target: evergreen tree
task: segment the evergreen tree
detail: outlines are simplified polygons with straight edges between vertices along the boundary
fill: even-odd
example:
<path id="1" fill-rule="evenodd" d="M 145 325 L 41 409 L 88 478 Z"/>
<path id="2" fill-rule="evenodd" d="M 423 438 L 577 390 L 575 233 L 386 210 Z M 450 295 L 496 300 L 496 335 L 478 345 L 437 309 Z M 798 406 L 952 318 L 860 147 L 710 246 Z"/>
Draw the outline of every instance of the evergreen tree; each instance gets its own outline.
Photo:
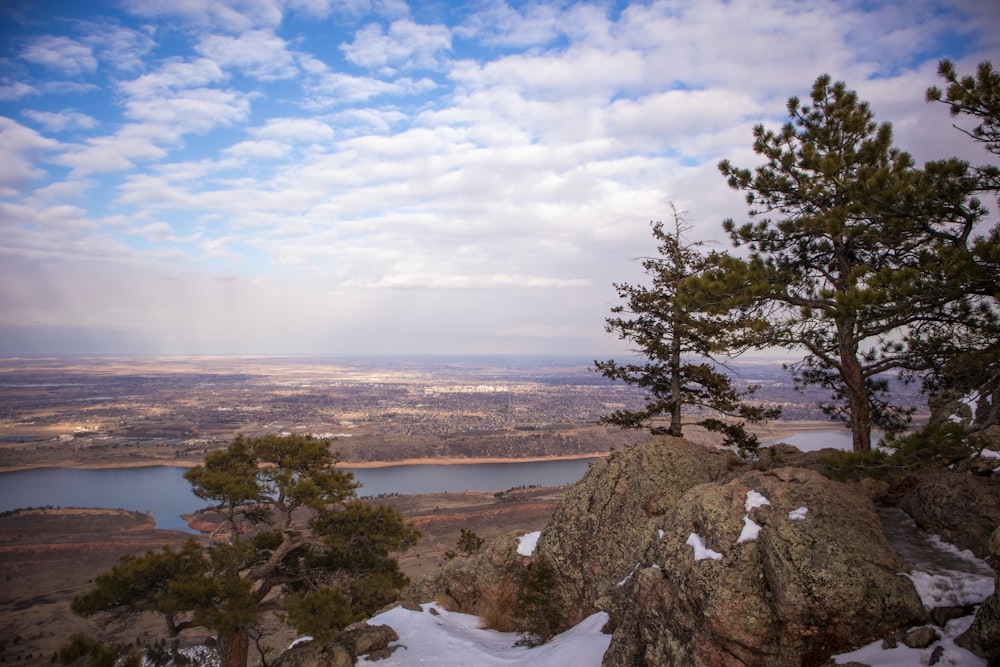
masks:
<path id="1" fill-rule="evenodd" d="M 947 208 L 952 225 L 937 224 L 929 230 L 940 243 L 925 255 L 919 277 L 911 283 L 912 298 L 939 306 L 928 310 L 931 315 L 913 327 L 907 341 L 913 354 L 923 360 L 929 372 L 922 375 L 932 411 L 932 424 L 958 417 L 976 433 L 1000 423 L 1000 239 L 1000 223 L 977 235 L 976 224 L 987 214 L 976 195 L 1000 193 L 1000 167 L 992 163 L 973 168 L 963 161 L 953 159 L 928 164 L 926 171 L 937 182 L 921 191 L 937 192 L 943 182 L 953 194 Z M 926 93 L 928 101 L 946 103 L 952 116 L 977 123 L 971 130 L 956 126 L 993 156 L 1000 155 L 1000 75 L 989 62 L 980 63 L 974 76 L 959 76 L 953 64 L 946 60 L 939 64 L 939 75 L 948 83 L 944 91 L 932 86 Z"/>
<path id="2" fill-rule="evenodd" d="M 756 449 L 758 440 L 746 431 L 744 422 L 733 422 L 725 417 L 734 417 L 751 422 L 778 416 L 778 411 L 749 405 L 743 401 L 755 388 L 741 394 L 733 385 L 729 376 L 718 370 L 720 357 L 738 353 L 749 347 L 765 326 L 761 319 L 740 308 L 726 290 L 719 291 L 722 280 L 702 280 L 723 266 L 723 257 L 701 253 L 701 243 L 685 241 L 681 216 L 673 209 L 673 229 L 666 230 L 662 222 L 652 222 L 652 234 L 658 242 L 659 256 L 644 259 L 643 266 L 653 285 L 614 284 L 619 296 L 626 303 L 612 308 L 615 317 L 606 318 L 606 330 L 637 346 L 636 350 L 644 359 L 638 363 L 620 363 L 614 360 L 595 361 L 595 366 L 604 376 L 638 386 L 646 391 L 647 403 L 641 411 L 619 410 L 602 418 L 602 422 L 628 428 L 648 428 L 655 434 L 683 435 L 685 405 L 701 412 L 695 423 L 724 434 L 726 444 L 737 445 L 744 455 Z M 668 423 L 665 427 L 656 420 L 662 416 L 667 416 Z"/>
<path id="3" fill-rule="evenodd" d="M 180 551 L 167 550 L 126 557 L 108 573 L 97 578 L 94 590 L 73 600 L 72 610 L 86 616 L 103 612 L 122 618 L 144 611 L 163 614 L 170 638 L 191 627 L 205 627 L 216 631 L 222 667 L 244 667 L 247 663 L 250 635 L 266 612 L 279 611 L 296 628 L 322 638 L 390 602 L 406 582 L 391 554 L 412 546 L 420 535 L 389 506 L 371 507 L 355 499 L 356 484 L 350 474 L 339 470 L 327 442 L 302 436 L 247 438 L 239 436 L 225 449 L 210 453 L 203 464 L 185 473 L 196 495 L 210 502 L 221 519 L 206 545 L 191 539 Z"/>
<path id="4" fill-rule="evenodd" d="M 740 226 L 727 219 L 723 225 L 737 246 L 747 246 L 751 253 L 738 269 L 752 283 L 751 294 L 775 307 L 771 344 L 806 350 L 804 361 L 793 366 L 798 383 L 819 385 L 831 391 L 832 402 L 823 406 L 829 415 L 850 424 L 855 452 L 870 452 L 873 425 L 891 432 L 901 430 L 909 420 L 907 412 L 888 402 L 885 372 L 920 368 L 922 364 L 901 341 L 909 326 L 928 319 L 935 305 L 929 300 L 913 301 L 908 286 L 929 267 L 924 262 L 947 243 L 938 233 L 967 235 L 982 211 L 965 207 L 966 219 L 956 215 L 965 196 L 952 163 L 937 174 L 917 170 L 910 155 L 893 147 L 891 125 L 875 123 L 869 105 L 824 74 L 815 81 L 809 106 L 792 97 L 787 106 L 791 121 L 775 132 L 758 125 L 754 130 L 754 150 L 767 161 L 753 171 L 737 168 L 724 159 L 718 166 L 732 188 L 745 191 L 753 220 Z"/>

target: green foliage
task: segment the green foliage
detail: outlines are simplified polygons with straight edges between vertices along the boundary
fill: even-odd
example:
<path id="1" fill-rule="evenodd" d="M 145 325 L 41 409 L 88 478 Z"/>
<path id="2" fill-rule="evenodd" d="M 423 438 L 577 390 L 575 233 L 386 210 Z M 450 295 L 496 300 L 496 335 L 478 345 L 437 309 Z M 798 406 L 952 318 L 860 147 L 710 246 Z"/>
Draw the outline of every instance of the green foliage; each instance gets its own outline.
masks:
<path id="1" fill-rule="evenodd" d="M 914 432 L 904 435 L 891 435 L 886 437 L 878 448 L 863 453 L 838 451 L 821 457 L 826 476 L 839 481 L 856 480 L 865 477 L 881 477 L 891 471 L 924 468 L 945 469 L 978 454 L 982 447 L 982 441 L 959 423 L 938 423 L 928 425 Z"/>
<path id="2" fill-rule="evenodd" d="M 457 550 L 466 555 L 471 555 L 477 553 L 482 547 L 485 541 L 472 530 L 463 529 L 460 529 L 460 536 L 457 542 Z"/>
<path id="3" fill-rule="evenodd" d="M 300 632 L 322 642 L 331 640 L 336 632 L 350 624 L 355 617 L 352 613 L 350 600 L 338 589 L 330 586 L 306 592 L 290 594 L 283 600 L 288 622 Z"/>
<path id="4" fill-rule="evenodd" d="M 893 451 L 892 461 L 899 465 L 911 467 L 937 467 L 944 468 L 977 454 L 981 449 L 980 443 L 959 423 L 939 423 L 930 425 L 911 434 L 901 437 L 887 438 L 883 445 Z"/>
<path id="5" fill-rule="evenodd" d="M 170 637 L 195 626 L 217 631 L 223 667 L 245 666 L 251 630 L 255 637 L 264 613 L 285 606 L 285 619 L 311 633 L 325 636 L 391 602 L 407 582 L 392 555 L 415 544 L 420 534 L 388 506 L 372 507 L 353 498 L 357 485 L 350 474 L 335 469 L 337 461 L 325 442 L 305 436 L 236 438 L 227 449 L 211 453 L 204 463 L 185 474 L 198 497 L 211 501 L 223 518 L 208 545 L 191 541 L 179 552 L 168 550 L 127 557 L 95 582 L 95 589 L 74 599 L 73 611 L 85 615 L 107 613 L 122 618 L 142 612 L 157 612 L 164 615 Z"/>
<path id="6" fill-rule="evenodd" d="M 770 345 L 805 348 L 807 356 L 792 368 L 800 385 L 816 385 L 829 389 L 831 401 L 823 407 L 829 415 L 850 425 L 856 452 L 869 452 L 873 425 L 891 432 L 905 428 L 910 415 L 891 403 L 882 374 L 899 369 L 925 368 L 902 340 L 907 333 L 936 318 L 953 294 L 924 298 L 925 291 L 914 288 L 936 258 L 954 244 L 951 239 L 967 239 L 985 211 L 969 198 L 967 166 L 952 160 L 922 173 L 908 154 L 892 146 L 891 125 L 876 123 L 870 108 L 842 83 L 823 75 L 815 81 L 808 105 L 793 97 L 788 103 L 789 121 L 777 132 L 758 125 L 754 130 L 754 150 L 766 162 L 752 171 L 722 161 L 718 167 L 732 188 L 746 192 L 751 221 L 738 226 L 731 218 L 723 224 L 736 246 L 748 246 L 750 257 L 730 269 L 747 284 L 747 293 L 771 311 Z"/>
<path id="7" fill-rule="evenodd" d="M 515 618 L 522 629 L 522 643 L 529 646 L 536 646 L 549 640 L 560 626 L 561 612 L 552 594 L 556 585 L 554 568 L 543 558 L 535 557 L 531 563 L 525 581 L 518 594 L 514 612 Z"/>
<path id="8" fill-rule="evenodd" d="M 938 87 L 931 87 L 926 91 L 927 101 L 943 102 L 948 105 L 952 116 L 968 116 L 979 121 L 977 125 L 970 130 L 962 130 L 991 153 L 1000 154 L 1000 74 L 989 61 L 980 63 L 975 75 L 958 76 L 953 63 L 948 60 L 944 60 L 939 63 L 938 73 L 947 83 L 944 93 Z M 986 185 L 997 186 L 998 171 L 996 167 L 984 167 L 982 171 Z"/>
<path id="9" fill-rule="evenodd" d="M 877 448 L 866 452 L 846 451 L 838 451 L 821 457 L 820 461 L 824 466 L 824 475 L 837 481 L 854 481 L 867 477 L 881 477 L 892 465 L 889 454 L 882 450 Z"/>
<path id="10" fill-rule="evenodd" d="M 647 392 L 646 406 L 639 411 L 619 410 L 602 418 L 602 422 L 628 428 L 649 428 L 654 434 L 663 433 L 680 437 L 683 433 L 683 408 L 694 407 L 712 414 L 754 422 L 778 416 L 778 410 L 748 405 L 743 401 L 754 392 L 752 388 L 743 394 L 735 389 L 728 375 L 718 370 L 717 357 L 734 355 L 753 346 L 767 329 L 766 320 L 747 306 L 749 300 L 727 280 L 726 259 L 724 255 L 700 253 L 700 243 L 687 243 L 679 214 L 674 210 L 674 228 L 668 232 L 660 221 L 652 223 L 653 236 L 659 242 L 659 256 L 645 259 L 642 264 L 653 285 L 614 285 L 625 304 L 611 308 L 614 316 L 606 319 L 606 331 L 634 344 L 644 360 L 638 363 L 620 363 L 613 360 L 595 362 L 595 367 L 606 377 L 635 385 Z M 694 423 L 724 434 L 727 444 L 736 444 L 744 454 L 756 448 L 757 440 L 746 432 L 744 424 L 711 417 Z M 658 417 L 667 417 L 667 427 L 655 423 Z"/>
<path id="11" fill-rule="evenodd" d="M 75 633 L 57 650 L 56 658 L 60 664 L 87 667 L 139 667 L 142 659 L 136 651 L 125 652 L 117 645 L 107 645 L 81 633 Z"/>
<path id="12" fill-rule="evenodd" d="M 933 423 L 959 416 L 970 431 L 980 432 L 1000 423 L 1000 261 L 1000 224 L 984 233 L 971 235 L 963 225 L 955 229 L 940 227 L 934 229 L 944 242 L 940 249 L 923 257 L 921 271 L 911 288 L 915 298 L 939 304 L 937 311 L 914 328 L 907 340 L 911 352 L 930 371 L 922 376 L 925 391 L 930 395 Z M 939 64 L 939 74 L 947 83 L 945 91 L 933 86 L 927 90 L 927 100 L 946 103 L 952 116 L 977 122 L 971 129 L 958 128 L 993 155 L 1000 155 L 1000 75 L 989 62 L 980 63 L 974 75 L 959 76 L 951 62 L 945 60 Z M 984 210 L 975 195 L 979 193 L 1000 193 L 1000 166 L 993 163 L 972 168 L 965 162 L 956 159 L 927 164 L 927 171 L 938 182 L 949 186 L 959 194 L 958 204 L 952 204 L 953 217 L 974 220 L 984 215 Z M 968 404 L 975 405 L 972 414 L 957 414 L 955 408 L 964 413 Z"/>

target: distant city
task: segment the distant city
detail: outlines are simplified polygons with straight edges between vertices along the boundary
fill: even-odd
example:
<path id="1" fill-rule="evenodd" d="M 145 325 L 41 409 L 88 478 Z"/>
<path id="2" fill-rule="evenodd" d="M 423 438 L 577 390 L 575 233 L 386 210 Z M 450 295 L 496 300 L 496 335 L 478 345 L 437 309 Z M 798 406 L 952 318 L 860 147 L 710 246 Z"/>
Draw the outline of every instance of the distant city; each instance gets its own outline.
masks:
<path id="1" fill-rule="evenodd" d="M 21 357 L 0 359 L 0 468 L 46 465 L 97 465 L 200 460 L 208 451 L 227 444 L 236 434 L 305 433 L 334 440 L 345 461 L 365 462 L 448 457 L 513 457 L 582 455 L 642 441 L 642 433 L 595 425 L 600 417 L 618 408 L 637 408 L 643 396 L 636 388 L 607 380 L 593 369 L 593 359 L 580 357 L 518 356 L 335 357 L 174 357 L 170 358 L 66 357 Z M 741 360 L 730 367 L 739 385 L 760 385 L 755 401 L 783 407 L 782 421 L 827 420 L 818 405 L 825 397 L 821 390 L 797 391 L 779 360 Z M 919 408 L 925 404 L 917 386 L 898 385 L 893 393 L 900 404 Z"/>

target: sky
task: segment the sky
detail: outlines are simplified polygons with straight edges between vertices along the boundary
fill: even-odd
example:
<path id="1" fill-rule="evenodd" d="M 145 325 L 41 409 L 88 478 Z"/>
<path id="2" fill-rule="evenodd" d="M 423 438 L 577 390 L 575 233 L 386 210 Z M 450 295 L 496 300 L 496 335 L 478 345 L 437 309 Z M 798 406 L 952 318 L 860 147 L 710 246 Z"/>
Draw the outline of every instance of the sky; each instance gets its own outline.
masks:
<path id="1" fill-rule="evenodd" d="M 729 188 L 715 166 L 724 157 L 745 168 L 761 163 L 752 150 L 752 126 L 783 124 L 789 96 L 807 97 L 815 77 L 827 72 L 869 100 L 878 121 L 892 121 L 897 146 L 923 160 L 957 156 L 982 164 L 987 156 L 956 129 L 944 106 L 923 101 L 941 58 L 951 58 L 963 74 L 985 59 L 1000 64 L 1000 5 L 992 0 L 679 0 L 635 2 L 555 2 L 351 0 L 16 0 L 0 6 L 0 354 L 611 354 L 626 348 L 603 328 L 617 297 L 613 284 L 642 282 L 641 258 L 656 254 L 649 222 L 669 219 L 671 203 L 683 214 L 690 239 L 729 249 L 721 222 L 746 218 L 744 195 Z"/>

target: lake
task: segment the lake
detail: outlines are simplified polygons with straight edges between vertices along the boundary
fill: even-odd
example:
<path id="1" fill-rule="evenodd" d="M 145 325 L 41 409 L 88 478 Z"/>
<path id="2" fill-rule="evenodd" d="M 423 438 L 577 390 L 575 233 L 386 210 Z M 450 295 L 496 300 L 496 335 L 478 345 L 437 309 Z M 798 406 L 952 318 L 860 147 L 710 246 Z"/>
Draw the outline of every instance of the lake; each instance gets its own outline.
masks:
<path id="1" fill-rule="evenodd" d="M 0 473 L 0 511 L 31 507 L 104 507 L 150 512 L 159 528 L 188 531 L 187 525 L 179 516 L 205 506 L 205 502 L 195 496 L 183 476 L 186 468 L 156 467 L 93 469 L 48 468 Z M 350 470 L 361 484 L 358 495 L 442 493 L 460 491 L 500 491 L 519 486 L 555 486 L 572 483 L 581 479 L 593 458 L 536 462 L 404 465 L 357 469 L 341 466 L 342 470 Z"/>
<path id="2" fill-rule="evenodd" d="M 180 516 L 205 506 L 205 502 L 193 495 L 183 475 L 185 468 L 153 467 L 106 469 L 80 469 L 50 468 L 0 473 L 0 511 L 31 507 L 105 507 L 150 512 L 159 528 L 188 531 L 187 525 Z M 355 469 L 342 465 L 343 470 L 350 470 L 361 484 L 359 495 L 443 493 L 461 491 L 498 491 L 520 486 L 555 486 L 573 483 L 582 477 L 594 458 L 536 462 L 404 465 Z M 796 432 L 787 437 L 764 441 L 764 446 L 784 441 L 806 451 L 830 447 L 851 450 L 851 433 L 845 429 L 820 429 Z"/>

